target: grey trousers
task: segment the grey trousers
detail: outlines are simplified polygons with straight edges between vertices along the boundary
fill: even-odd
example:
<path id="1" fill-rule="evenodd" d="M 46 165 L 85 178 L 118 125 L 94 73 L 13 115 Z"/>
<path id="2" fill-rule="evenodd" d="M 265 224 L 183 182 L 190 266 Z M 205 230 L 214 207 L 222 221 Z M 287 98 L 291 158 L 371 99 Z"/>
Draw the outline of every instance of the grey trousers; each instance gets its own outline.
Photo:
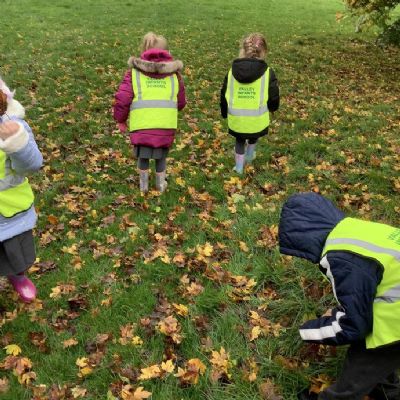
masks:
<path id="1" fill-rule="evenodd" d="M 319 394 L 318 400 L 363 400 L 364 396 L 370 394 L 375 400 L 400 400 L 400 385 L 398 376 L 396 370 L 400 368 L 400 343 L 395 344 L 375 349 L 367 350 L 364 341 L 353 344 L 349 348 L 345 360 L 343 368 L 337 382 L 324 391 Z"/>
<path id="2" fill-rule="evenodd" d="M 162 172 L 166 170 L 166 159 L 164 156 L 163 158 L 157 159 L 155 159 L 156 168 L 156 172 Z M 149 169 L 149 165 L 150 161 L 148 158 L 139 158 L 138 161 L 138 168 L 142 170 L 146 170 Z"/>

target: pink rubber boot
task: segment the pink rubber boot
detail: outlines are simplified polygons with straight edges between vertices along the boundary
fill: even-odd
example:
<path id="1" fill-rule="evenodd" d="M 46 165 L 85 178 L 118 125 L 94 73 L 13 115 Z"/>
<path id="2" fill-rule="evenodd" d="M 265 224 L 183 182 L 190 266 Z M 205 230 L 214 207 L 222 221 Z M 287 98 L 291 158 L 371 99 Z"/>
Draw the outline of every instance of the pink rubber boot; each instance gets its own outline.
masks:
<path id="1" fill-rule="evenodd" d="M 35 286 L 30 279 L 29 279 L 24 275 L 13 275 L 8 277 L 8 279 L 11 284 L 20 297 L 22 301 L 28 303 L 33 301 L 36 297 L 37 291 Z"/>

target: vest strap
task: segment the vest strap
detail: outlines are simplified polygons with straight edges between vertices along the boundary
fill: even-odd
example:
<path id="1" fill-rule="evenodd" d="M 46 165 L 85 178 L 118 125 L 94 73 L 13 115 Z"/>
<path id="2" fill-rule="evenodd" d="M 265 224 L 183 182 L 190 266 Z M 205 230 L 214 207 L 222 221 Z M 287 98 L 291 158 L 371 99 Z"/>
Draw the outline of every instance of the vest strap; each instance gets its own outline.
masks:
<path id="1" fill-rule="evenodd" d="M 176 109 L 177 107 L 177 102 L 172 100 L 136 100 L 138 101 L 132 103 L 130 107 L 131 111 L 136 109 L 151 108 L 169 108 Z"/>
<path id="2" fill-rule="evenodd" d="M 375 244 L 365 241 L 356 239 L 348 238 L 338 238 L 334 239 L 329 239 L 326 241 L 326 245 L 341 245 L 341 244 L 358 246 L 358 247 L 374 252 L 383 254 L 387 254 L 393 257 L 398 261 L 400 261 L 400 251 L 375 245 Z"/>
<path id="3" fill-rule="evenodd" d="M 25 177 L 18 175 L 9 175 L 4 178 L 0 180 L 0 192 L 4 191 L 13 187 L 15 187 L 23 183 L 25 179 Z"/>
<path id="4" fill-rule="evenodd" d="M 390 289 L 384 293 L 380 296 L 375 298 L 374 302 L 378 303 L 381 302 L 390 303 L 394 303 L 400 301 L 400 285 L 399 285 Z"/>
<path id="5" fill-rule="evenodd" d="M 269 110 L 267 105 L 263 106 L 260 106 L 260 108 L 255 110 L 249 109 L 240 109 L 236 108 L 228 107 L 228 113 L 234 116 L 259 116 L 264 114 L 268 112 Z"/>

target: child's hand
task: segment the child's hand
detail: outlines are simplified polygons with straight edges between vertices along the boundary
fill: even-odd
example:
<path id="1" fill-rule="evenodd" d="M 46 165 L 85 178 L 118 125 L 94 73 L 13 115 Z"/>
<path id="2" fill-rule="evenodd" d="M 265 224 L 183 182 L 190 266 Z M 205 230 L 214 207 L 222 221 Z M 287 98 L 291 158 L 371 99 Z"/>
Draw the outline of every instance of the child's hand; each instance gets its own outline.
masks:
<path id="1" fill-rule="evenodd" d="M 118 123 L 118 127 L 121 133 L 125 133 L 127 131 L 127 127 L 126 123 Z"/>
<path id="2" fill-rule="evenodd" d="M 13 121 L 7 121 L 1 124 L 0 125 L 0 139 L 5 140 L 18 132 L 20 128 L 19 124 Z"/>

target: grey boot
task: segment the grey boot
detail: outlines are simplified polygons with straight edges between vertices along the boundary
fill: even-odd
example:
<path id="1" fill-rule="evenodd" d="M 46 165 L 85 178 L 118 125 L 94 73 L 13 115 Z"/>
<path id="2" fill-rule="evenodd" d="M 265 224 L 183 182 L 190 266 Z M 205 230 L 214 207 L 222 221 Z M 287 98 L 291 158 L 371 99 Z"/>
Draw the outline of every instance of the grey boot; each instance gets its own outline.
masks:
<path id="1" fill-rule="evenodd" d="M 141 170 L 139 169 L 140 187 L 140 191 L 145 193 L 148 192 L 149 175 L 149 171 L 147 170 Z"/>
<path id="2" fill-rule="evenodd" d="M 157 190 L 162 193 L 163 192 L 164 192 L 167 186 L 167 183 L 165 178 L 166 176 L 166 171 L 162 171 L 164 172 L 157 172 L 156 175 L 156 190 Z"/>

